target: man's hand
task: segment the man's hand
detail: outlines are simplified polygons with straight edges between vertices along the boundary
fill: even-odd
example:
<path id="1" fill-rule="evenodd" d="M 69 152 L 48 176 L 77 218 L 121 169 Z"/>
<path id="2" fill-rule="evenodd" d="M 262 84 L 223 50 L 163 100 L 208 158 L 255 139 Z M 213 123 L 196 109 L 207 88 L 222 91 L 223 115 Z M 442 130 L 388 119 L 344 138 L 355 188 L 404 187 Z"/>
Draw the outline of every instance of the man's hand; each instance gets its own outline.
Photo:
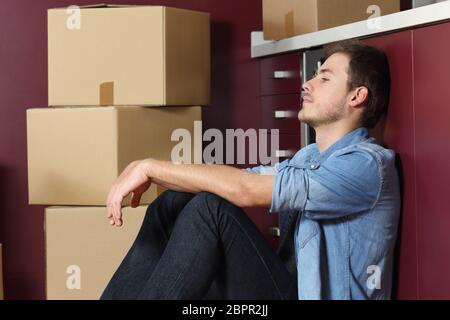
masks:
<path id="1" fill-rule="evenodd" d="M 147 191 L 151 184 L 151 180 L 147 175 L 147 168 L 148 160 L 140 160 L 132 162 L 128 165 L 114 183 L 111 188 L 107 198 L 107 217 L 110 221 L 111 225 L 122 226 L 122 205 L 123 199 L 132 193 L 131 206 L 134 208 L 139 206 L 142 194 Z"/>

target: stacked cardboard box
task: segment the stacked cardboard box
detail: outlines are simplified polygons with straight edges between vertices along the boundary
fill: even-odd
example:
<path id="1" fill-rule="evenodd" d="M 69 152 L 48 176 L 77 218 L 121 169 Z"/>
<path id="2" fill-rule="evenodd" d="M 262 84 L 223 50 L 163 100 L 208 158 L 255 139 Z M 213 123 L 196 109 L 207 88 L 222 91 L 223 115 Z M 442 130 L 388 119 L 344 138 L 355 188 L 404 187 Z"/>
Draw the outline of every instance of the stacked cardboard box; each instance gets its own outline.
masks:
<path id="1" fill-rule="evenodd" d="M 45 222 L 46 258 L 47 264 L 46 268 L 47 280 L 46 285 L 47 299 L 64 299 L 68 300 L 77 299 L 98 299 L 103 290 L 131 246 L 140 227 L 146 210 L 145 205 L 137 208 L 123 208 L 124 224 L 122 228 L 112 228 L 105 220 L 105 209 L 101 207 L 50 207 L 45 210 Z"/>
<path id="2" fill-rule="evenodd" d="M 209 14 L 187 10 L 157 6 L 109 6 L 77 7 L 48 10 L 48 43 L 49 107 L 27 109 L 29 204 L 51 205 L 45 211 L 47 299 L 97 299 L 135 239 L 147 207 L 161 191 L 154 185 L 144 195 L 139 208 L 124 207 L 124 228 L 112 228 L 106 218 L 106 197 L 113 182 L 130 162 L 150 157 L 170 161 L 173 148 L 180 141 L 171 141 L 172 133 L 178 129 L 185 129 L 194 137 L 194 121 L 201 121 L 201 108 L 210 102 L 210 29 Z M 123 205 L 129 205 L 130 197 L 126 197 Z"/>
<path id="3" fill-rule="evenodd" d="M 179 142 L 170 140 L 173 130 L 180 128 L 187 129 L 193 137 L 194 121 L 201 120 L 201 107 L 165 107 L 156 108 L 120 106 L 114 107 L 66 108 L 44 108 L 27 110 L 29 204 L 76 205 L 105 205 L 106 197 L 111 186 L 116 178 L 131 161 L 150 157 L 170 161 L 172 148 Z M 156 186 L 151 186 L 142 199 L 142 203 L 149 203 L 156 197 Z M 124 204 L 129 205 L 130 196 Z"/>
<path id="4" fill-rule="evenodd" d="M 322 30 L 367 19 L 375 15 L 380 16 L 394 13 L 400 11 L 400 0 L 285 0 L 281 1 L 277 0 L 263 0 L 263 32 L 265 40 L 278 40 L 294 36 Z"/>
<path id="5" fill-rule="evenodd" d="M 53 106 L 81 105 L 136 105 L 140 106 L 187 105 L 191 106 L 208 104 L 210 99 L 210 49 L 209 14 L 159 6 L 86 8 L 80 10 L 79 17 L 76 11 L 70 11 L 69 15 L 66 9 L 54 9 L 48 11 L 48 56 L 49 104 Z"/>

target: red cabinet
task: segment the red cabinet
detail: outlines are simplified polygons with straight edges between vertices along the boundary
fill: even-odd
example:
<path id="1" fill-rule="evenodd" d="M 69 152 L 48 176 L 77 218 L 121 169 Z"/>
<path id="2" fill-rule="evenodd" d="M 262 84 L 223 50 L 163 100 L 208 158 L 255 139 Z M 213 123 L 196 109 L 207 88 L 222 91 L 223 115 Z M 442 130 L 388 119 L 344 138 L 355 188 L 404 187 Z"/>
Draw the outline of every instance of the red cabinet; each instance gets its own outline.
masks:
<path id="1" fill-rule="evenodd" d="M 275 152 L 280 162 L 292 157 L 301 147 L 300 144 L 301 146 L 300 136 L 297 134 L 280 134 L 279 137 L 279 147 Z"/>
<path id="2" fill-rule="evenodd" d="M 278 129 L 281 134 L 299 134 L 300 130 L 300 123 L 298 119 L 298 114 L 301 104 L 301 98 L 300 94 L 288 94 L 284 95 L 279 95 L 261 96 L 261 122 L 262 128 L 271 129 Z"/>
<path id="3" fill-rule="evenodd" d="M 448 94 L 450 79 L 450 42 L 450 22 L 424 27 L 365 40 L 366 43 L 379 47 L 386 51 L 390 62 L 392 83 L 390 105 L 384 135 L 380 135 L 380 128 L 374 131 L 375 135 L 382 138 L 385 144 L 397 152 L 402 184 L 402 216 L 400 224 L 398 247 L 396 251 L 396 269 L 394 281 L 394 297 L 401 299 L 450 299 L 450 196 L 450 124 L 450 99 Z"/>
<path id="4" fill-rule="evenodd" d="M 414 116 L 412 58 L 412 44 L 411 31 L 406 31 L 364 40 L 365 43 L 378 47 L 386 52 L 389 61 L 391 74 L 391 94 L 389 108 L 383 136 L 380 135 L 382 127 L 372 130 L 372 135 L 377 137 L 386 146 L 396 151 L 402 188 L 402 210 L 397 247 L 395 254 L 394 297 L 402 299 L 418 299 L 417 268 L 417 232 L 416 191 L 414 152 Z"/>
<path id="5" fill-rule="evenodd" d="M 300 93 L 301 89 L 301 54 L 298 52 L 289 54 L 285 54 L 273 57 L 265 58 L 261 59 L 261 94 L 264 95 Z"/>
<path id="6" fill-rule="evenodd" d="M 447 23 L 413 30 L 414 82 L 415 136 L 416 188 L 417 195 L 418 257 L 419 299 L 450 299 L 450 149 L 450 100 L 449 96 L 450 70 L 450 23 Z"/>
<path id="7" fill-rule="evenodd" d="M 261 106 L 258 117 L 260 121 L 259 126 L 260 129 L 267 129 L 270 134 L 268 138 L 268 150 L 272 149 L 270 145 L 272 130 L 279 129 L 279 145 L 274 151 L 280 162 L 293 156 L 300 148 L 301 143 L 300 138 L 300 123 L 297 116 L 301 106 L 301 85 L 302 54 L 298 52 L 293 53 L 260 59 L 260 82 L 261 94 L 260 98 Z M 247 213 L 256 224 L 275 249 L 278 244 L 278 237 L 274 234 L 274 228 L 278 228 L 278 214 L 268 214 L 267 209 L 252 208 L 254 209 L 246 209 Z"/>

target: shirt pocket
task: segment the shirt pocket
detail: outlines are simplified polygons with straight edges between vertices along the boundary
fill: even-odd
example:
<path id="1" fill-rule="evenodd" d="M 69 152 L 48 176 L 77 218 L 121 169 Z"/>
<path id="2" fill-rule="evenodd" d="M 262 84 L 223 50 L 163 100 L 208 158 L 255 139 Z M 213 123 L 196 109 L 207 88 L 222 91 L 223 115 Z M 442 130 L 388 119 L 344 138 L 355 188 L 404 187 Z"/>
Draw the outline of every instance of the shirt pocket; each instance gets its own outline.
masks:
<path id="1" fill-rule="evenodd" d="M 308 244 L 319 232 L 319 227 L 317 222 L 313 220 L 307 218 L 303 215 L 302 215 L 300 220 L 300 224 L 298 230 L 298 236 L 297 234 L 298 241 L 300 248 L 300 250 L 304 249 Z"/>

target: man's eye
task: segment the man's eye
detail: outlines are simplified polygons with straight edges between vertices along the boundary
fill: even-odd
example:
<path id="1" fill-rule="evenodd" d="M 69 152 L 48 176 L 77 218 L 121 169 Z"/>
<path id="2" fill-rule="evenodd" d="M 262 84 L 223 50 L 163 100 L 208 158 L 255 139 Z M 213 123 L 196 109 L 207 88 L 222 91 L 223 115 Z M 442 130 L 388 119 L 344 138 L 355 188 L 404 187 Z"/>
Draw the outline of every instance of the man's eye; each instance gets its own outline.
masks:
<path id="1" fill-rule="evenodd" d="M 324 82 L 328 81 L 330 80 L 326 78 L 322 78 L 320 79 Z"/>

